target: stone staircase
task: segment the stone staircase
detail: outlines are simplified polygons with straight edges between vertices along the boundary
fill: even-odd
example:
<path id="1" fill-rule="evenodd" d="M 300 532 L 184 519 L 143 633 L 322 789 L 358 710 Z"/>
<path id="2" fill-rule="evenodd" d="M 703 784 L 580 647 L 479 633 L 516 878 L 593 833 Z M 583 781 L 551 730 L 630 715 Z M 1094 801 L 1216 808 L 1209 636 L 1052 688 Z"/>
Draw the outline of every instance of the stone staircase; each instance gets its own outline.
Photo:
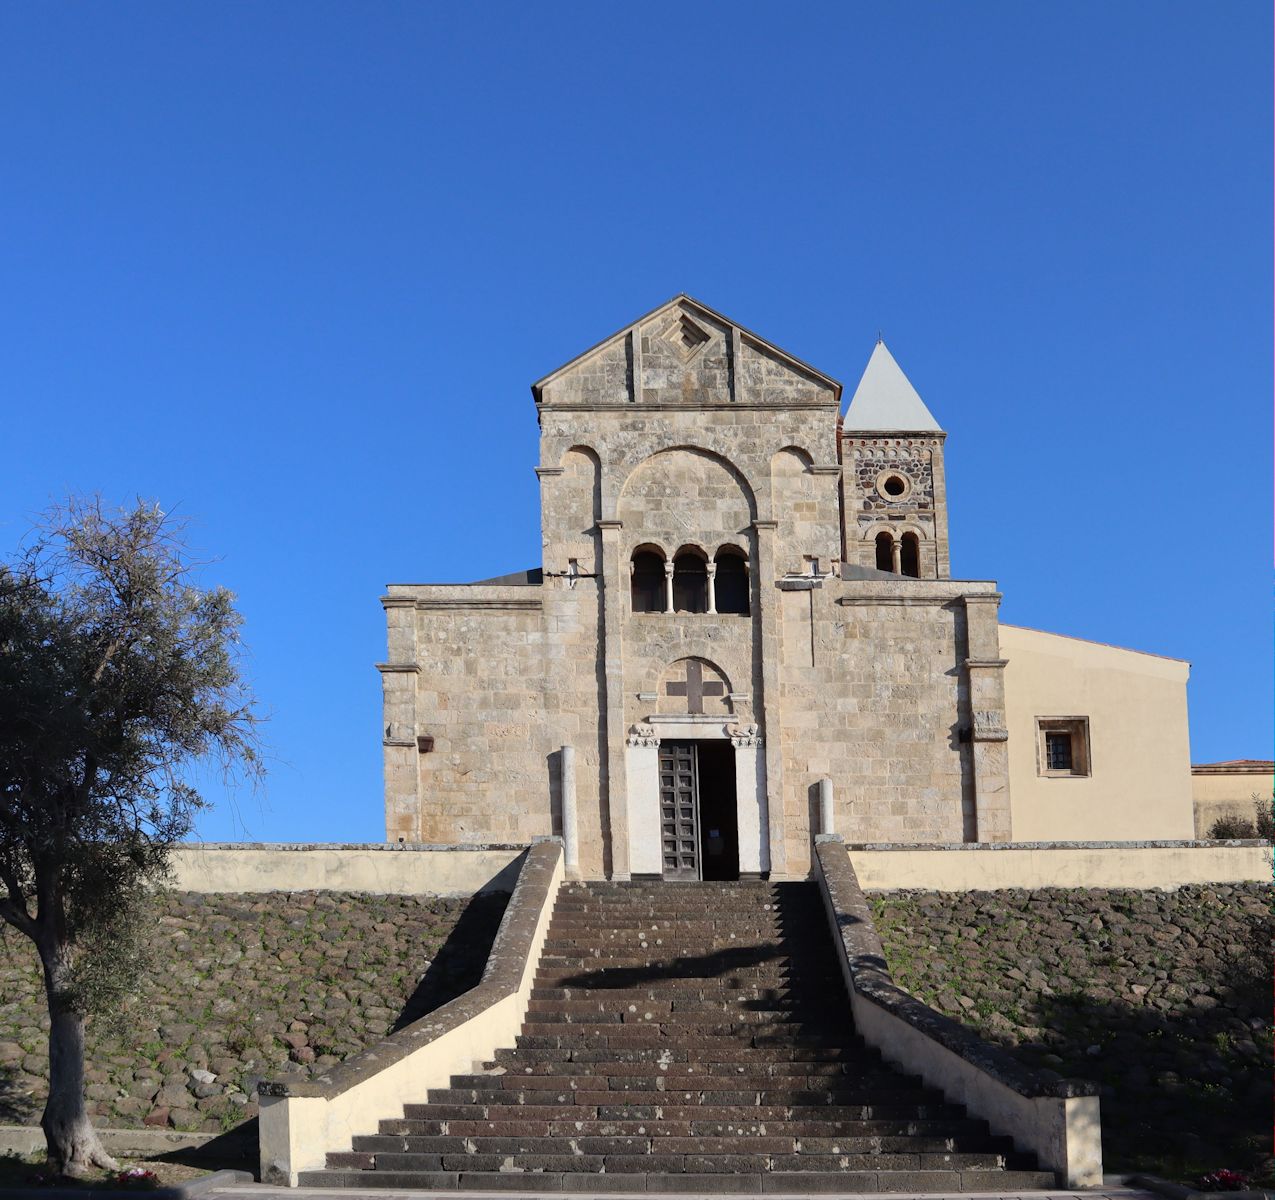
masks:
<path id="1" fill-rule="evenodd" d="M 522 1035 L 491 1062 L 406 1106 L 403 1118 L 382 1121 L 378 1133 L 355 1137 L 352 1152 L 328 1154 L 327 1170 L 302 1173 L 302 1186 L 545 1191 L 915 1191 L 1005 1191 L 1054 1187 L 1054 1176 L 923 1083 L 890 1067 L 858 1038 L 815 884 L 717 883 L 568 883 L 559 893 Z"/>

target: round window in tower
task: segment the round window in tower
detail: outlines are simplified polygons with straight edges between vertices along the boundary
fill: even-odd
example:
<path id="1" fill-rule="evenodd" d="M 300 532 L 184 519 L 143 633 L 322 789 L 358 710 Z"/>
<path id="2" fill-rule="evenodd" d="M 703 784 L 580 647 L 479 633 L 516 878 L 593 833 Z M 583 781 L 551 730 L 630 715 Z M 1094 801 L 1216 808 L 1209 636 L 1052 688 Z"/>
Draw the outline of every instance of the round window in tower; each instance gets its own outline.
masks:
<path id="1" fill-rule="evenodd" d="M 909 477 L 896 469 L 890 469 L 882 470 L 876 480 L 876 490 L 887 501 L 903 501 L 910 495 L 913 485 Z"/>

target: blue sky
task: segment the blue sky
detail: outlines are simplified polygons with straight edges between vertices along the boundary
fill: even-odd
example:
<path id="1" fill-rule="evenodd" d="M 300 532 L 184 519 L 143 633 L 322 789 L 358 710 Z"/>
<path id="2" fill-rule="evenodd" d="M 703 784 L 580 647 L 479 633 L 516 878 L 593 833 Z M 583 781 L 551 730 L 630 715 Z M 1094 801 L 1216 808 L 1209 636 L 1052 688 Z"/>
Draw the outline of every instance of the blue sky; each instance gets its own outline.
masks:
<path id="1" fill-rule="evenodd" d="M 383 837 L 377 661 L 385 656 L 380 594 L 385 582 L 474 580 L 539 561 L 533 380 L 678 291 L 690 292 L 853 388 L 879 331 L 949 434 L 947 454 L 954 574 L 1000 581 L 1005 620 L 1190 659 L 1194 759 L 1268 756 L 1272 721 L 1269 585 L 1272 358 L 1272 7 L 1267 3 L 843 3 L 821 5 L 286 3 L 7 4 L 0 8 L 0 380 L 3 396 L 0 550 L 8 551 L 36 512 L 71 490 L 154 497 L 194 518 L 196 544 L 219 559 L 207 574 L 239 593 L 273 763 L 262 794 L 219 799 L 200 824 L 206 839 L 375 840 Z"/>

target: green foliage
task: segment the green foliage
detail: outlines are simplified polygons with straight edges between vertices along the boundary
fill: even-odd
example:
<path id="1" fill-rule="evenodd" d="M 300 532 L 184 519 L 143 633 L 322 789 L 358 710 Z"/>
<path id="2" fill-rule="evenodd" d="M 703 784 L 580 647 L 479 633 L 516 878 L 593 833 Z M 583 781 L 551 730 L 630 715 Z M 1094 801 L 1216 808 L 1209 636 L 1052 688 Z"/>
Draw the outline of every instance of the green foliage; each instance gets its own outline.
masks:
<path id="1" fill-rule="evenodd" d="M 1226 815 L 1215 820 L 1208 832 L 1208 838 L 1220 840 L 1239 839 L 1262 839 L 1275 842 L 1275 801 L 1255 794 L 1252 798 L 1254 806 L 1254 820 L 1249 820 L 1235 815 Z"/>
<path id="2" fill-rule="evenodd" d="M 198 587 L 182 524 L 147 502 L 114 511 L 95 499 L 75 500 L 48 513 L 13 560 L 0 564 L 0 887 L 0 916 L 35 942 L 46 971 L 53 1003 L 78 1014 L 111 1010 L 145 966 L 140 906 L 146 893 L 166 877 L 170 848 L 188 834 L 203 800 L 188 778 L 192 765 L 210 759 L 228 773 L 256 778 L 260 771 L 254 708 L 240 672 L 239 618 L 228 590 Z"/>

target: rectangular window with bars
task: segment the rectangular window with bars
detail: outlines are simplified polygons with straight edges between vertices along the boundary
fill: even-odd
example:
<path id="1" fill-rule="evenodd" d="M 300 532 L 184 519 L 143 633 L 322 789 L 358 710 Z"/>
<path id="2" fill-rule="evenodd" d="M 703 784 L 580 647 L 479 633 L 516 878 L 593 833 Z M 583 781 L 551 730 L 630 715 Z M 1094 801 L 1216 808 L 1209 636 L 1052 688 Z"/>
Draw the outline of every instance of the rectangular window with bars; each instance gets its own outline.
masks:
<path id="1" fill-rule="evenodd" d="M 1038 775 L 1063 778 L 1088 777 L 1091 773 L 1088 717 L 1038 717 L 1037 721 L 1038 747 Z"/>

